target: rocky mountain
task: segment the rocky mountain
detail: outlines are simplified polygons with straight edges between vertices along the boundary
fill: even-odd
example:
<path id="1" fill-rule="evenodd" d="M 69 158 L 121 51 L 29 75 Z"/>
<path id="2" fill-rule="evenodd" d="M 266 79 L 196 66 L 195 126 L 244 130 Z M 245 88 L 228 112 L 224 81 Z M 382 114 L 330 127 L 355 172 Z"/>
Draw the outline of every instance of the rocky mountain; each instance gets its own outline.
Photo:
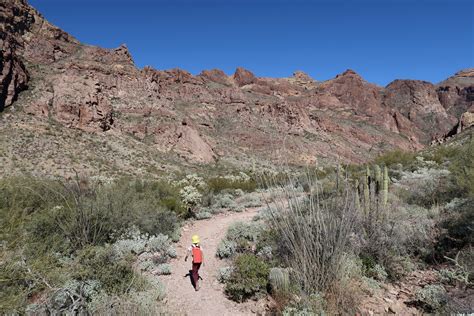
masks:
<path id="1" fill-rule="evenodd" d="M 24 160 L 35 158 L 34 170 L 39 166 L 53 174 L 67 164 L 78 169 L 110 171 L 110 161 L 116 161 L 116 168 L 139 168 L 129 161 L 140 161 L 145 166 L 142 171 L 167 168 L 175 162 L 186 164 L 224 162 L 232 164 L 282 161 L 293 164 L 321 163 L 339 161 L 362 162 L 385 150 L 396 148 L 407 150 L 418 149 L 455 132 L 471 124 L 474 110 L 474 69 L 463 70 L 439 84 L 416 80 L 396 80 L 384 87 L 369 83 L 351 69 L 328 81 L 318 82 L 299 70 L 290 78 L 259 78 L 248 70 L 239 67 L 231 77 L 219 69 L 207 70 L 195 76 L 182 69 L 158 70 L 148 67 L 137 69 L 125 44 L 113 50 L 85 45 L 47 21 L 24 0 L 3 0 L 0 4 L 0 107 L 0 140 L 7 174 L 22 164 L 7 163 L 9 159 Z M 96 158 L 106 161 L 100 168 L 87 162 Z M 110 151 L 98 149 L 89 144 L 99 142 Z M 87 152 L 90 159 L 78 159 Z M 76 157 L 64 158 L 66 151 Z"/>

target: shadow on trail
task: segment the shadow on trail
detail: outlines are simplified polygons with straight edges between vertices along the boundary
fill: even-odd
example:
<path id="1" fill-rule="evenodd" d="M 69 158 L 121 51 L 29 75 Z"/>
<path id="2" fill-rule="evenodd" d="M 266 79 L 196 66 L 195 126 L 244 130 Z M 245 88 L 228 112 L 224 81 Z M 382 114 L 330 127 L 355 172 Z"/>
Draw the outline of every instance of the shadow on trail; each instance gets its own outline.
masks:
<path id="1" fill-rule="evenodd" d="M 193 274 L 193 270 L 189 270 L 187 274 L 184 275 L 185 278 L 188 278 L 189 276 L 189 280 L 194 289 L 196 289 L 196 284 L 194 283 Z M 198 279 L 202 281 L 202 277 L 200 275 Z"/>
<path id="2" fill-rule="evenodd" d="M 196 288 L 196 285 L 192 276 L 192 270 L 188 270 L 188 273 L 183 277 L 185 278 L 189 277 L 190 282 L 194 289 Z M 199 274 L 199 280 L 203 280 L 203 279 Z"/>

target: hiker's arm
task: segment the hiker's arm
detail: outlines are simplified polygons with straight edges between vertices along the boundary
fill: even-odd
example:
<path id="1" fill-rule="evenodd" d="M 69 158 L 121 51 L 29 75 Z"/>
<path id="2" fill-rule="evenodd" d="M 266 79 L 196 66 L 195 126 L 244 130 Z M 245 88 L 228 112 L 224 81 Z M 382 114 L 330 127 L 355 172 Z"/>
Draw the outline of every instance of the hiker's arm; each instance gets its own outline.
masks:
<path id="1" fill-rule="evenodd" d="M 189 254 L 190 256 L 190 251 L 189 248 L 186 252 L 185 261 L 187 261 Z"/>

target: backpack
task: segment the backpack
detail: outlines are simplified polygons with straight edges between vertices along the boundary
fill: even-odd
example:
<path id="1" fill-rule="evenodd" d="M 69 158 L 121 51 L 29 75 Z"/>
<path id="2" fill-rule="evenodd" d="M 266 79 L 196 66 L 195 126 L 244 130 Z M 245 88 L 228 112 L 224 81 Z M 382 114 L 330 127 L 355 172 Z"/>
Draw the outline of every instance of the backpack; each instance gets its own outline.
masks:
<path id="1" fill-rule="evenodd" d="M 192 249 L 193 263 L 202 263 L 202 250 L 198 247 L 200 246 L 194 246 Z"/>

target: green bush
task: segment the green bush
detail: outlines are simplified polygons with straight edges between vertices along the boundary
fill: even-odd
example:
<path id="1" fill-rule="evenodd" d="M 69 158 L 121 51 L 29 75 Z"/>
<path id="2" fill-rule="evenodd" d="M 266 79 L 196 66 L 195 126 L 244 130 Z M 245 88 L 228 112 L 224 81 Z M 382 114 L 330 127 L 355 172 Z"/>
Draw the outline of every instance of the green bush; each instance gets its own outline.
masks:
<path id="1" fill-rule="evenodd" d="M 379 165 L 386 165 L 384 166 L 390 167 L 397 164 L 401 164 L 405 166 L 407 166 L 411 164 L 415 161 L 416 154 L 412 152 L 408 152 L 397 149 L 383 154 L 377 157 L 374 162 Z"/>
<path id="2" fill-rule="evenodd" d="M 234 268 L 226 284 L 225 291 L 230 298 L 236 301 L 241 302 L 253 297 L 257 294 L 266 292 L 269 269 L 268 265 L 262 260 L 255 255 L 247 254 L 243 254 L 236 258 L 234 264 Z"/>
<path id="3" fill-rule="evenodd" d="M 227 266 L 228 267 L 223 267 L 219 269 L 217 278 L 220 283 L 225 283 L 230 279 L 233 269 L 233 267 Z"/>
<path id="4" fill-rule="evenodd" d="M 423 288 L 418 290 L 415 294 L 415 298 L 420 304 L 423 309 L 430 313 L 438 311 L 446 305 L 447 301 L 447 295 L 446 291 L 444 287 L 440 285 L 428 285 Z"/>
<path id="5" fill-rule="evenodd" d="M 286 306 L 282 312 L 282 316 L 299 316 L 326 315 L 327 303 L 321 293 L 317 293 L 304 297 L 298 302 L 293 303 Z"/>
<path id="6" fill-rule="evenodd" d="M 244 180 L 234 180 L 221 177 L 217 177 L 215 178 L 210 178 L 207 182 L 208 187 L 212 192 L 218 193 L 224 190 L 235 190 L 239 189 L 248 192 L 254 192 L 257 188 L 257 184 L 255 180 L 251 179 L 246 181 Z"/>
<path id="7" fill-rule="evenodd" d="M 134 272 L 132 268 L 133 257 L 130 255 L 124 258 L 117 258 L 117 257 L 112 247 L 91 246 L 83 249 L 79 252 L 75 261 L 76 268 L 73 272 L 73 278 L 79 280 L 98 280 L 102 284 L 102 288 L 109 294 L 120 294 L 126 292 L 127 290 L 133 283 L 135 276 Z"/>
<path id="8" fill-rule="evenodd" d="M 253 222 L 249 223 L 241 222 L 236 222 L 231 225 L 228 229 L 226 236 L 227 239 L 230 240 L 237 241 L 242 239 L 248 241 L 252 242 L 256 242 L 259 236 L 263 230 L 261 224 Z"/>
<path id="9" fill-rule="evenodd" d="M 256 244 L 258 240 L 259 235 L 263 232 L 263 227 L 258 223 L 253 222 L 249 223 L 241 222 L 234 222 L 228 229 L 226 236 L 220 243 L 218 246 L 216 254 L 219 258 L 227 258 L 232 256 L 237 253 L 253 252 L 254 247 L 256 250 Z"/>
<path id="10" fill-rule="evenodd" d="M 447 161 L 452 161 L 452 159 L 459 155 L 460 150 L 458 147 L 450 146 L 439 146 L 434 148 L 434 150 L 424 153 L 423 156 L 426 160 L 435 161 L 436 163 L 441 164 Z"/>
<path id="11" fill-rule="evenodd" d="M 437 239 L 434 256 L 436 260 L 441 260 L 446 256 L 454 256 L 460 250 L 474 244 L 474 236 L 473 232 L 474 228 L 474 211 L 473 213 L 474 198 L 469 198 L 467 199 L 457 199 L 450 203 L 446 206 L 443 214 L 443 218 L 439 224 L 442 229 L 440 236 Z"/>
<path id="12" fill-rule="evenodd" d="M 463 145 L 455 157 L 453 157 L 452 162 L 449 168 L 453 176 L 454 181 L 463 194 L 467 196 L 474 197 L 474 137 L 468 141 L 468 143 Z"/>
<path id="13" fill-rule="evenodd" d="M 231 257 L 235 254 L 237 246 L 236 242 L 234 241 L 230 241 L 226 239 L 223 239 L 219 244 L 216 251 L 216 256 L 222 259 Z"/>

